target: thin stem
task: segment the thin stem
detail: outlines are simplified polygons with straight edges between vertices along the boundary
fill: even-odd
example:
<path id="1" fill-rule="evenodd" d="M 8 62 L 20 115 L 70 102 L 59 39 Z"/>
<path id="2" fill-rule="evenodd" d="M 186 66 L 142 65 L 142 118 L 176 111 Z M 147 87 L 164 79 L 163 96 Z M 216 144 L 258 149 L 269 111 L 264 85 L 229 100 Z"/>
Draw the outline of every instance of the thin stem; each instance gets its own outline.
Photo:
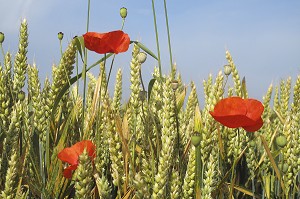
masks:
<path id="1" fill-rule="evenodd" d="M 82 113 L 82 132 L 84 129 L 84 122 L 85 110 L 86 94 L 86 71 L 87 63 L 87 59 L 88 53 L 87 55 L 87 50 L 85 47 L 84 54 L 84 58 L 83 71 L 82 73 L 84 82 L 83 89 L 83 96 Z M 88 32 L 89 28 L 90 9 L 90 0 L 88 0 L 88 10 L 87 17 L 86 32 Z"/>
<path id="2" fill-rule="evenodd" d="M 121 30 L 123 30 L 125 22 L 125 17 L 124 19 L 123 17 L 122 22 Z"/>
<path id="3" fill-rule="evenodd" d="M 76 74 L 78 80 L 79 69 L 78 64 L 78 51 L 76 54 Z M 79 91 L 79 81 L 76 81 L 77 89 L 77 98 L 79 94 L 78 89 Z"/>
<path id="4" fill-rule="evenodd" d="M 63 56 L 62 45 L 62 40 L 60 40 L 60 48 L 61 58 Z"/>
<path id="5" fill-rule="evenodd" d="M 235 176 L 236 172 L 235 174 L 236 170 L 236 168 L 235 168 L 238 161 L 238 156 L 236 152 L 234 155 L 234 159 L 231 176 L 230 187 L 230 193 L 229 197 L 232 198 L 233 194 L 236 175 Z M 237 131 L 238 142 L 239 144 L 240 138 L 239 133 L 239 129 L 237 129 L 238 133 Z"/>
<path id="6" fill-rule="evenodd" d="M 174 103 L 175 107 L 174 105 L 175 118 L 176 124 L 177 140 L 178 154 L 178 158 L 180 159 L 182 154 L 182 150 L 181 152 L 179 145 L 180 147 L 180 142 L 179 127 L 179 122 L 177 108 L 176 92 L 177 91 L 173 90 L 173 95 Z M 178 168 L 180 172 L 181 165 L 182 163 L 180 160 L 178 163 Z"/>
<path id="7" fill-rule="evenodd" d="M 114 54 L 112 60 L 110 67 L 109 74 L 108 72 L 107 84 L 106 85 L 104 97 L 106 95 L 107 91 L 110 78 L 112 70 L 113 65 L 116 55 L 117 54 Z M 125 17 L 124 19 L 123 17 L 122 22 L 121 30 L 123 30 L 125 22 Z M 106 53 L 105 56 L 106 58 Z M 102 84 L 101 85 L 102 87 Z"/>
<path id="8" fill-rule="evenodd" d="M 140 79 L 143 90 L 144 91 L 146 91 L 145 88 L 142 77 L 141 68 L 140 66 L 139 73 Z"/>
<path id="9" fill-rule="evenodd" d="M 44 169 L 44 162 L 45 158 L 44 155 L 45 149 L 44 151 L 43 142 L 42 144 L 40 140 L 39 145 L 39 154 L 40 166 L 39 164 L 40 168 L 40 172 L 42 180 L 42 183 L 45 184 L 46 180 Z M 42 191 L 41 193 L 41 199 L 43 199 L 44 198 L 43 193 Z"/>
<path id="10" fill-rule="evenodd" d="M 225 91 L 225 87 L 228 81 L 228 76 L 226 74 L 225 79 L 225 81 L 222 88 L 222 97 L 224 95 Z"/>
<path id="11" fill-rule="evenodd" d="M 199 198 L 199 196 L 201 185 L 200 187 L 201 181 L 201 148 L 200 143 L 196 148 L 195 146 L 196 160 L 196 172 L 195 179 L 196 177 L 195 189 L 196 197 L 194 198 Z"/>
<path id="12" fill-rule="evenodd" d="M 152 0 L 152 6 L 153 16 L 155 29 L 156 39 L 157 50 L 158 56 L 158 61 L 159 69 L 160 77 L 162 77 L 162 70 L 161 66 L 160 51 L 159 45 L 158 32 L 156 18 L 155 8 L 154 4 L 154 0 Z"/>
<path id="13" fill-rule="evenodd" d="M 253 199 L 257 198 L 255 196 L 255 180 L 253 176 L 252 181 L 252 189 Z"/>
<path id="14" fill-rule="evenodd" d="M 88 13 L 87 18 L 86 31 L 87 33 L 89 29 L 89 25 L 90 11 L 90 0 L 88 0 L 88 11 L 87 15 Z"/>
<path id="15" fill-rule="evenodd" d="M 166 25 L 167 31 L 168 41 L 169 53 L 170 59 L 171 71 L 174 71 L 174 74 L 171 74 L 174 76 L 171 78 L 175 79 L 175 71 L 173 67 L 172 52 L 171 48 L 170 33 L 168 21 L 167 7 L 166 0 L 164 0 L 164 9 L 165 13 Z"/>
<path id="16" fill-rule="evenodd" d="M 5 53 L 3 48 L 2 43 L 0 43 L 0 47 L 2 52 L 3 57 L 3 61 L 5 58 Z"/>
<path id="17" fill-rule="evenodd" d="M 108 75 L 106 86 L 105 91 L 104 97 L 106 95 L 108 88 L 108 86 L 111 74 L 113 65 L 115 58 L 116 54 L 115 56 L 115 53 L 112 59 L 111 66 L 110 64 L 110 69 Z"/>

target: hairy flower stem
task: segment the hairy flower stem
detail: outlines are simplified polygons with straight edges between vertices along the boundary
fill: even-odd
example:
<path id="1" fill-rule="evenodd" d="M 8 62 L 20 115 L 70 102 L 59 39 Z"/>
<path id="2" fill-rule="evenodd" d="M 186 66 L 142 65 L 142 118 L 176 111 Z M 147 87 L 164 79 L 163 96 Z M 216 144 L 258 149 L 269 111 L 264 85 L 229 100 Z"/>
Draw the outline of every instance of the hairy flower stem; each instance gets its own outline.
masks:
<path id="1" fill-rule="evenodd" d="M 159 71 L 160 77 L 162 77 L 162 70 L 161 65 L 160 52 L 159 43 L 158 32 L 157 25 L 156 16 L 155 9 L 154 0 L 152 0 L 152 7 L 153 15 L 154 23 L 156 38 L 157 51 L 158 55 L 158 59 Z"/>
<path id="2" fill-rule="evenodd" d="M 58 41 L 60 42 L 60 48 L 61 58 L 63 56 L 62 45 L 62 40 Z"/>
<path id="3" fill-rule="evenodd" d="M 86 95 L 86 85 L 87 87 L 86 79 L 86 75 L 87 69 L 86 71 L 87 63 L 87 56 L 88 56 L 87 52 L 87 48 L 85 48 L 84 51 L 84 59 L 82 75 L 84 81 L 83 90 L 83 98 L 82 115 L 82 132 L 84 129 L 84 123 L 85 111 Z M 88 6 L 87 17 L 86 32 L 88 32 L 89 28 L 90 9 L 90 0 L 88 0 Z"/>
<path id="4" fill-rule="evenodd" d="M 196 156 L 196 170 L 195 175 L 196 173 L 195 178 L 195 194 L 196 194 L 195 198 L 199 198 L 200 194 L 201 182 L 201 145 L 197 145 L 199 146 L 195 146 Z"/>
<path id="5" fill-rule="evenodd" d="M 3 48 L 2 43 L 0 43 L 0 47 L 2 52 L 3 58 L 5 57 L 4 49 Z"/>
<path id="6" fill-rule="evenodd" d="M 108 75 L 107 81 L 105 89 L 105 92 L 104 97 L 106 95 L 107 91 L 110 78 L 112 70 L 113 65 L 115 58 L 116 54 L 115 53 L 112 59 L 111 66 L 110 64 L 110 69 Z"/>
<path id="7" fill-rule="evenodd" d="M 112 70 L 113 65 L 116 55 L 117 54 L 114 54 L 112 60 L 109 71 L 108 75 L 107 82 L 105 90 L 105 92 L 104 97 L 106 95 L 107 91 L 110 78 Z M 123 30 L 124 25 L 125 21 L 125 17 L 124 19 L 123 17 L 121 30 Z M 106 57 L 106 55 L 104 56 Z M 106 58 L 104 59 L 106 60 Z"/>
<path id="8" fill-rule="evenodd" d="M 166 0 L 164 0 L 164 8 L 166 23 L 167 32 L 168 40 L 168 44 L 170 60 L 170 64 L 172 73 L 172 77 L 170 78 L 175 79 L 175 71 L 173 66 L 172 53 L 171 46 L 170 33 L 168 19 L 167 9 L 167 5 Z"/>

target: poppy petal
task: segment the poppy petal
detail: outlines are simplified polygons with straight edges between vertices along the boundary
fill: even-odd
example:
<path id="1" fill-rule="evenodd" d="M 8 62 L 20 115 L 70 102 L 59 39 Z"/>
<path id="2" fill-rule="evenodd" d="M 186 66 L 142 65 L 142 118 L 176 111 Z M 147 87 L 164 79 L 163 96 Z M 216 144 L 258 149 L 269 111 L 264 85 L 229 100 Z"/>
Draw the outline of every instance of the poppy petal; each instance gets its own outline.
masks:
<path id="1" fill-rule="evenodd" d="M 260 101 L 253 99 L 246 99 L 244 100 L 247 108 L 247 112 L 246 116 L 250 119 L 254 121 L 257 121 L 261 116 L 264 110 L 264 107 Z"/>
<path id="2" fill-rule="evenodd" d="M 64 169 L 63 174 L 63 176 L 66 178 L 70 178 L 68 179 L 72 178 L 72 172 L 77 169 L 77 166 L 79 165 L 72 165 Z"/>
<path id="3" fill-rule="evenodd" d="M 210 112 L 211 115 L 216 116 L 229 116 L 242 115 L 246 115 L 247 111 L 247 108 L 245 103 L 243 99 L 239 97 L 231 97 L 220 100 L 217 104 L 216 104 L 213 112 Z"/>
<path id="4" fill-rule="evenodd" d="M 245 126 L 241 127 L 243 128 L 248 132 L 253 132 L 257 131 L 263 126 L 263 122 L 262 118 L 259 118 L 259 120 L 257 120 L 255 124 L 250 126 Z"/>
<path id="5" fill-rule="evenodd" d="M 243 115 L 237 115 L 219 116 L 215 116 L 211 113 L 214 119 L 223 125 L 230 128 L 236 128 L 244 126 L 252 125 L 253 123 L 254 122 L 245 116 Z"/>
<path id="6" fill-rule="evenodd" d="M 247 111 L 245 103 L 242 98 L 238 97 L 231 97 L 220 100 L 217 104 L 216 104 L 213 112 L 211 111 L 210 113 L 215 120 L 221 123 L 221 124 L 230 128 L 235 128 L 243 126 L 248 124 L 247 122 L 248 120 L 246 116 L 245 118 L 245 113 L 246 115 Z"/>
<path id="7" fill-rule="evenodd" d="M 118 53 L 127 51 L 129 47 L 130 42 L 130 38 L 129 38 L 128 34 L 127 34 L 122 31 L 113 31 L 104 35 L 103 39 L 108 47 L 109 47 L 110 51 L 117 54 Z"/>
<path id="8" fill-rule="evenodd" d="M 130 41 L 129 35 L 120 30 L 110 32 L 106 33 L 88 32 L 87 33 L 83 35 L 85 46 L 88 49 L 95 52 L 100 54 L 109 53 L 114 53 L 118 54 L 118 53 L 127 51 L 129 47 Z"/>
<path id="9" fill-rule="evenodd" d="M 84 140 L 75 144 L 71 147 L 73 151 L 74 150 L 77 154 L 77 156 L 81 155 L 86 147 L 86 150 L 89 156 L 93 158 L 95 157 L 95 145 L 89 140 Z"/>
<path id="10" fill-rule="evenodd" d="M 234 128 L 243 127 L 247 131 L 252 132 L 256 131 L 262 127 L 263 123 L 261 118 L 261 114 L 263 113 L 264 108 L 261 102 L 254 99 L 243 99 L 239 97 L 231 97 L 220 100 L 215 106 L 214 111 L 209 112 L 215 120 L 221 123 L 221 124 L 230 128 Z"/>
<path id="11" fill-rule="evenodd" d="M 66 162 L 72 165 L 77 164 L 78 162 L 78 153 L 73 149 L 70 147 L 63 149 L 58 155 L 58 157 L 61 161 Z"/>

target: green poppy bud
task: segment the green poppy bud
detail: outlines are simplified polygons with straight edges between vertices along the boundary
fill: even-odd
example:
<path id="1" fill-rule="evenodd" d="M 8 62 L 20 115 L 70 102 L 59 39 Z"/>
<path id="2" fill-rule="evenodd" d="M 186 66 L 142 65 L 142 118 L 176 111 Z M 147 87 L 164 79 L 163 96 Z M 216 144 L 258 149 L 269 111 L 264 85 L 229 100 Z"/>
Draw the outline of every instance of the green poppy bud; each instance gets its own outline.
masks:
<path id="1" fill-rule="evenodd" d="M 5 37 L 4 33 L 0 32 L 0 43 L 2 44 L 4 41 Z"/>
<path id="2" fill-rule="evenodd" d="M 195 132 L 192 136 L 191 138 L 191 142 L 195 147 L 199 146 L 201 140 L 200 133 L 199 132 Z"/>
<path id="3" fill-rule="evenodd" d="M 281 135 L 275 138 L 277 139 L 275 140 L 277 145 L 280 147 L 284 147 L 287 143 L 287 140 L 285 136 Z"/>
<path id="4" fill-rule="evenodd" d="M 175 91 L 178 87 L 179 83 L 178 84 L 178 80 L 172 80 L 171 85 L 173 90 Z"/>
<path id="5" fill-rule="evenodd" d="M 64 33 L 63 32 L 59 32 L 58 35 L 58 39 L 61 40 L 63 39 Z"/>
<path id="6" fill-rule="evenodd" d="M 143 101 L 145 100 L 147 96 L 147 92 L 145 91 L 140 91 L 139 94 L 139 98 L 142 102 Z"/>
<path id="7" fill-rule="evenodd" d="M 140 64 L 141 62 L 141 64 L 145 62 L 147 58 L 147 54 L 144 52 L 140 52 L 137 56 L 137 60 L 138 60 Z"/>
<path id="8" fill-rule="evenodd" d="M 232 70 L 230 65 L 224 65 L 224 73 L 227 77 L 228 76 L 231 74 Z"/>
<path id="9" fill-rule="evenodd" d="M 124 7 L 123 6 L 120 10 L 120 15 L 124 20 L 127 16 L 127 9 Z"/>

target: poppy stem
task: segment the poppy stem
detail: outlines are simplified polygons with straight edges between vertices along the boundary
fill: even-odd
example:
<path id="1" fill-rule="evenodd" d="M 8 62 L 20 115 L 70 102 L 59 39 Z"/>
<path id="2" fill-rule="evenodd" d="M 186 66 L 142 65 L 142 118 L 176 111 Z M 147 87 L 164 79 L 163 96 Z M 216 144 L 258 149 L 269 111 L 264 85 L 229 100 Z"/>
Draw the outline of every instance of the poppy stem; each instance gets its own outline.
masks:
<path id="1" fill-rule="evenodd" d="M 139 73 L 140 79 L 143 91 L 145 92 L 145 88 L 142 77 L 141 67 L 140 66 Z"/>
<path id="2" fill-rule="evenodd" d="M 231 173 L 230 189 L 230 193 L 229 198 L 232 198 L 233 194 L 234 188 L 236 177 L 236 166 L 238 162 L 239 159 L 237 153 L 238 152 L 234 153 L 234 160 Z M 240 140 L 239 137 L 239 129 L 237 129 L 237 134 L 238 144 Z"/>
<path id="3" fill-rule="evenodd" d="M 3 58 L 4 60 L 5 58 L 5 53 L 3 48 L 2 43 L 0 43 L 0 47 L 2 52 Z"/>
<path id="4" fill-rule="evenodd" d="M 44 159 L 45 161 L 44 153 L 45 151 L 42 143 L 40 141 L 39 143 L 39 152 L 40 170 L 41 178 L 43 179 L 41 179 L 43 184 L 45 184 L 46 180 L 44 166 Z M 41 197 L 42 199 L 44 198 L 43 193 L 41 193 Z"/>
<path id="5" fill-rule="evenodd" d="M 90 11 L 90 0 L 88 0 L 88 9 L 87 18 L 86 31 L 87 33 L 89 30 L 89 25 Z"/>
<path id="6" fill-rule="evenodd" d="M 195 197 L 196 199 L 200 198 L 201 179 L 201 145 L 197 145 L 199 146 L 195 146 L 196 160 L 196 169 L 195 173 L 196 171 L 195 178 L 196 178 L 195 181 L 196 181 L 195 186 L 195 195 L 196 193 Z"/>
<path id="7" fill-rule="evenodd" d="M 172 79 L 175 79 L 175 70 L 173 66 L 172 54 L 171 45 L 170 35 L 169 26 L 168 20 L 167 7 L 166 0 L 164 0 L 164 8 L 166 23 L 167 32 L 168 40 L 169 55 L 170 59 L 170 63 L 172 74 Z"/>
<path id="8" fill-rule="evenodd" d="M 158 55 L 158 61 L 159 69 L 160 77 L 162 77 L 162 70 L 161 65 L 160 52 L 159 43 L 158 32 L 156 18 L 155 8 L 154 4 L 154 0 L 152 0 L 152 7 L 153 15 L 154 23 L 156 38 L 157 51 Z"/>
<path id="9" fill-rule="evenodd" d="M 123 17 L 122 22 L 121 30 L 123 30 L 125 22 L 125 17 L 124 19 Z"/>
<path id="10" fill-rule="evenodd" d="M 62 47 L 62 40 L 60 40 L 60 48 L 61 58 L 63 56 Z"/>
<path id="11" fill-rule="evenodd" d="M 84 82 L 83 89 L 83 96 L 82 113 L 82 132 L 84 135 L 84 125 L 85 111 L 86 95 L 86 74 L 87 60 L 87 56 L 88 56 L 87 52 L 87 48 L 85 48 L 84 51 L 84 58 L 83 71 L 82 73 Z M 90 9 L 90 0 L 88 0 L 88 6 L 87 17 L 86 32 L 88 32 L 89 28 Z"/>
<path id="12" fill-rule="evenodd" d="M 77 50 L 76 57 L 76 75 L 77 79 L 79 79 L 78 75 L 79 75 L 78 60 L 78 52 Z M 79 93 L 78 94 L 79 86 L 79 81 L 76 81 L 77 89 L 76 88 L 77 93 L 76 91 L 77 95 L 76 97 L 78 97 Z"/>
<path id="13" fill-rule="evenodd" d="M 257 198 L 255 196 L 255 180 L 253 176 L 252 181 L 252 189 L 253 199 Z"/>
<path id="14" fill-rule="evenodd" d="M 104 97 L 106 95 L 108 88 L 108 86 L 111 74 L 113 65 L 115 58 L 116 54 L 115 56 L 115 53 L 112 59 L 111 66 L 110 64 L 110 69 L 108 75 L 106 86 L 105 91 Z M 105 55 L 106 57 L 106 54 Z"/>

